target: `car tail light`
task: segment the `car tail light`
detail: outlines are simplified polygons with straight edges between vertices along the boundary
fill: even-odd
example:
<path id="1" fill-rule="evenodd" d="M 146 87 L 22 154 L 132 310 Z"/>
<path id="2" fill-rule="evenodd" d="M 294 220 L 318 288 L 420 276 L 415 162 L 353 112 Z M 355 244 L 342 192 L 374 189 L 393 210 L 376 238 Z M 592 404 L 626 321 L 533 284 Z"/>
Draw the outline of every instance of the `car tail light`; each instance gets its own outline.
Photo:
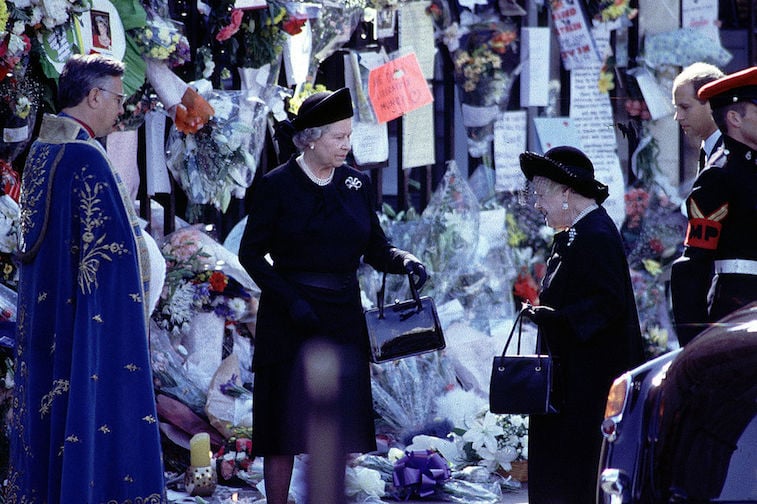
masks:
<path id="1" fill-rule="evenodd" d="M 602 433 L 609 441 L 613 441 L 617 436 L 617 432 L 631 387 L 631 383 L 632 379 L 630 374 L 626 373 L 616 379 L 610 388 L 606 405 L 604 417 L 601 427 Z"/>

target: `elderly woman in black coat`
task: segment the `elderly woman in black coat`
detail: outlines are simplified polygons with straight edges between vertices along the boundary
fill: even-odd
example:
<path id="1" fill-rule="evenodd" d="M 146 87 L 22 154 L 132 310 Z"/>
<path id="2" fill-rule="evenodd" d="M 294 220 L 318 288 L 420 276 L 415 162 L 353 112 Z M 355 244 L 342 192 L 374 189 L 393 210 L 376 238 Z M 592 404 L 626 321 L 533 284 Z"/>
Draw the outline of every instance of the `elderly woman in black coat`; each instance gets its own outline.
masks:
<path id="1" fill-rule="evenodd" d="M 596 479 L 601 441 L 600 427 L 609 388 L 615 377 L 643 362 L 643 348 L 636 306 L 627 261 L 619 232 L 601 204 L 608 197 L 608 187 L 594 179 L 593 165 L 584 153 L 572 147 L 562 146 L 551 149 L 543 155 L 527 152 L 520 155 L 520 165 L 533 190 L 536 208 L 544 214 L 547 224 L 556 231 L 539 297 L 540 305 L 529 307 L 525 314 L 533 320 L 547 343 L 558 365 L 555 380 L 559 413 L 530 417 L 529 444 L 529 504 L 591 503 L 595 500 Z"/>
<path id="2" fill-rule="evenodd" d="M 376 449 L 369 366 L 369 347 L 361 303 L 357 272 L 361 260 L 381 271 L 392 273 L 412 273 L 418 287 L 426 280 L 426 269 L 415 256 L 391 246 L 380 225 L 373 201 L 370 176 L 344 164 L 350 148 L 352 105 L 349 89 L 343 88 L 335 92 L 318 92 L 305 100 L 291 124 L 294 144 L 300 152 L 293 155 L 289 161 L 264 175 L 253 187 L 251 208 L 239 252 L 240 261 L 260 288 L 261 294 L 257 319 L 253 365 L 255 371 L 253 421 L 253 454 L 264 458 L 264 479 L 268 504 L 286 504 L 295 454 L 306 453 L 308 409 L 307 384 L 300 363 L 311 341 L 325 341 L 337 349 L 342 362 L 336 418 L 341 422 L 339 429 L 343 453 L 368 452 Z M 333 472 L 343 474 L 343 469 L 333 466 Z"/>

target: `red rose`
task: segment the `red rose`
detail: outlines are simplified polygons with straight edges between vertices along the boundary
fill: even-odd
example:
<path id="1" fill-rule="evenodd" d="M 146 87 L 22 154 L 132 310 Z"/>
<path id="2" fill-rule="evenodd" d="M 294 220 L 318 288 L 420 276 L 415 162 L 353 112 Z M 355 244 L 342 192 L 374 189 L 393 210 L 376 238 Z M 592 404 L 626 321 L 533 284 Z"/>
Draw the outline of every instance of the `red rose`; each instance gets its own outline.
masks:
<path id="1" fill-rule="evenodd" d="M 307 21 L 307 18 L 289 18 L 282 24 L 281 29 L 290 35 L 296 35 L 302 32 L 303 27 Z"/>
<path id="2" fill-rule="evenodd" d="M 224 273 L 219 271 L 214 271 L 211 275 L 209 279 L 210 289 L 216 292 L 223 292 L 225 288 L 228 283 L 228 279 Z"/>

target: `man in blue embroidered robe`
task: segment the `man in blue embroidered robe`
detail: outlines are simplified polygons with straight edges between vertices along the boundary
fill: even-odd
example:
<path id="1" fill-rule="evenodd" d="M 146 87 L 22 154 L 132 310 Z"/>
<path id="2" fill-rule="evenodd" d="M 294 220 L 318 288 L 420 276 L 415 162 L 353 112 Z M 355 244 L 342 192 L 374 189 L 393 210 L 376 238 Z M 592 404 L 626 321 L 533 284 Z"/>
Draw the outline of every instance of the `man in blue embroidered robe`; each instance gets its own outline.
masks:
<path id="1" fill-rule="evenodd" d="M 22 178 L 20 265 L 15 392 L 10 433 L 11 452 L 5 502 L 81 504 L 167 503 L 147 335 L 148 307 L 146 296 L 149 271 L 143 237 L 124 187 L 97 139 L 109 134 L 123 109 L 123 63 L 95 54 L 74 57 L 66 63 L 58 82 L 59 115 L 44 115 L 39 136 L 31 148 Z"/>

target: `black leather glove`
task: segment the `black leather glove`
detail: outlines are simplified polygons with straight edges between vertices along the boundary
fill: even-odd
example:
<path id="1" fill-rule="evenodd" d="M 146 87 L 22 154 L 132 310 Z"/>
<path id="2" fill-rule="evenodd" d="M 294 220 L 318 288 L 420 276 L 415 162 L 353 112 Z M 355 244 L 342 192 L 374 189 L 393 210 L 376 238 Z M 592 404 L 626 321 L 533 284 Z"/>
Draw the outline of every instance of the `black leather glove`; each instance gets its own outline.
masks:
<path id="1" fill-rule="evenodd" d="M 538 325 L 552 323 L 558 321 L 559 317 L 559 313 L 553 308 L 546 306 L 534 306 L 529 304 L 524 306 L 524 315 Z"/>
<path id="2" fill-rule="evenodd" d="M 289 312 L 291 317 L 296 328 L 309 334 L 317 332 L 321 326 L 320 320 L 308 302 L 300 299 L 292 303 Z"/>
<path id="3" fill-rule="evenodd" d="M 403 261 L 403 265 L 407 273 L 418 277 L 416 281 L 415 277 L 412 280 L 414 285 L 417 290 L 420 290 L 427 280 L 428 276 L 425 266 L 414 255 L 407 253 Z"/>

